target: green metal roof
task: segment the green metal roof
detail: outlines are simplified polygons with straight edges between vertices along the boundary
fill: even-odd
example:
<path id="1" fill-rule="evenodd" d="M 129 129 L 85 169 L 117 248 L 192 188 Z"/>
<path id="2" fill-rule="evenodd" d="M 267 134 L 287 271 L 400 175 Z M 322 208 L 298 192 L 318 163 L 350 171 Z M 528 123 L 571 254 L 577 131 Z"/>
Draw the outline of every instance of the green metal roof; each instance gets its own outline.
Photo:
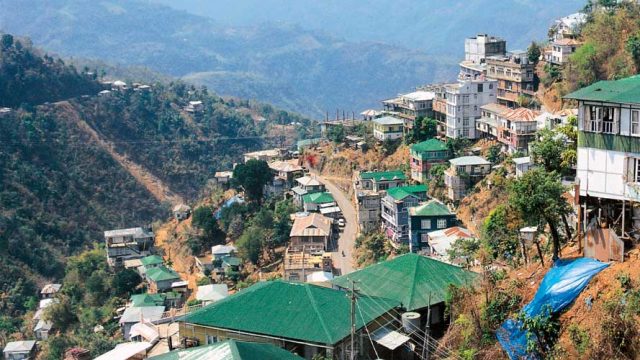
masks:
<path id="1" fill-rule="evenodd" d="M 409 214 L 412 216 L 441 216 L 452 215 L 452 214 L 446 205 L 436 200 L 431 200 L 417 207 L 413 207 L 409 209 Z"/>
<path id="2" fill-rule="evenodd" d="M 305 204 L 310 203 L 316 204 L 331 203 L 335 201 L 331 193 L 325 192 L 320 192 L 316 193 L 313 193 L 305 195 L 302 197 L 303 201 Z"/>
<path id="3" fill-rule="evenodd" d="M 366 172 L 360 173 L 361 179 L 371 179 L 375 181 L 390 180 L 406 180 L 407 178 L 403 171 L 399 170 L 392 170 L 394 171 L 374 172 Z"/>
<path id="4" fill-rule="evenodd" d="M 148 269 L 145 274 L 148 278 L 155 282 L 166 280 L 175 279 L 179 279 L 180 277 L 176 272 L 164 266 L 160 266 L 154 268 Z"/>
<path id="5" fill-rule="evenodd" d="M 618 103 L 631 104 L 640 104 L 640 76 L 636 75 L 628 78 L 617 80 L 600 81 L 565 96 L 564 99 L 573 99 L 587 101 L 597 101 Z"/>
<path id="6" fill-rule="evenodd" d="M 392 197 L 396 200 L 402 200 L 409 196 L 416 196 L 416 193 L 420 193 L 422 192 L 427 193 L 428 189 L 426 185 L 412 185 L 410 186 L 395 187 L 387 190 L 387 194 Z"/>
<path id="7" fill-rule="evenodd" d="M 417 152 L 417 153 L 437 151 L 447 151 L 449 150 L 445 143 L 437 139 L 433 138 L 428 140 L 415 144 L 411 146 L 411 150 Z"/>
<path id="8" fill-rule="evenodd" d="M 175 351 L 148 358 L 152 360 L 235 360 L 297 360 L 302 358 L 288 351 L 275 346 L 271 344 L 246 342 L 231 339 L 229 340 L 209 345 Z"/>
<path id="9" fill-rule="evenodd" d="M 304 283 L 294 283 L 277 280 L 258 283 L 237 293 L 185 316 L 184 321 L 190 324 L 233 330 L 329 345 L 335 344 L 350 335 L 350 301 L 346 292 Z M 398 305 L 396 301 L 382 298 L 362 297 L 357 300 L 363 316 L 356 316 L 356 325 L 358 329 Z"/>
<path id="10" fill-rule="evenodd" d="M 436 304 L 445 301 L 448 285 L 464 286 L 472 283 L 477 275 L 462 268 L 433 259 L 412 253 L 408 253 L 390 260 L 382 262 L 334 279 L 332 283 L 340 287 L 346 288 L 350 286 L 352 280 L 356 281 L 356 288 L 363 294 L 370 296 L 383 297 L 399 301 L 406 310 L 411 311 L 427 307 L 429 303 L 429 296 L 431 296 L 431 304 Z"/>
<path id="11" fill-rule="evenodd" d="M 226 256 L 222 258 L 222 262 L 225 263 L 230 266 L 238 266 L 242 264 L 242 262 L 240 258 L 232 256 Z"/>
<path id="12" fill-rule="evenodd" d="M 151 255 L 145 257 L 140 260 L 143 266 L 154 265 L 163 264 L 163 262 L 164 262 L 162 257 L 157 255 Z"/>
<path id="13" fill-rule="evenodd" d="M 133 307 L 143 307 L 156 306 L 160 306 L 164 305 L 166 294 L 150 294 L 144 293 L 146 294 L 136 294 L 131 296 L 130 299 Z"/>

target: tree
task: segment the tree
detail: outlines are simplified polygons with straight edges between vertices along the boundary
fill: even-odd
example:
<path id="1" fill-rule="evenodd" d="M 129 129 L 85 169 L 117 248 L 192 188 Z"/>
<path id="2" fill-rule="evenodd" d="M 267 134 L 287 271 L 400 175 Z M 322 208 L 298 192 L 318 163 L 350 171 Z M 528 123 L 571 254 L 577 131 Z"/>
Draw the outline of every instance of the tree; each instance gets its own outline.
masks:
<path id="1" fill-rule="evenodd" d="M 261 203 L 263 197 L 264 187 L 273 177 L 271 170 L 265 161 L 251 159 L 244 164 L 240 164 L 236 166 L 233 172 L 233 178 L 244 190 L 248 200 L 259 203 Z"/>
<path id="2" fill-rule="evenodd" d="M 13 46 L 14 40 L 13 36 L 9 34 L 3 34 L 0 40 L 0 43 L 2 50 L 6 50 Z"/>
<path id="3" fill-rule="evenodd" d="M 140 284 L 142 280 L 139 274 L 135 271 L 131 269 L 124 269 L 116 273 L 112 280 L 112 287 L 116 295 L 123 296 L 128 294 Z"/>
<path id="4" fill-rule="evenodd" d="M 626 51 L 630 53 L 636 67 L 636 71 L 640 69 L 640 31 L 639 31 L 629 37 L 626 42 L 625 47 Z"/>
<path id="5" fill-rule="evenodd" d="M 542 164 L 547 172 L 555 171 L 559 173 L 563 171 L 562 160 L 561 154 L 566 148 L 565 143 L 566 137 L 551 130 L 547 129 L 542 129 L 537 136 L 537 140 L 532 144 L 531 151 L 532 159 L 534 163 Z"/>
<path id="6" fill-rule="evenodd" d="M 560 237 L 557 226 L 563 217 L 570 213 L 570 208 L 564 196 L 566 190 L 561 183 L 560 176 L 555 172 L 548 172 L 540 168 L 536 168 L 527 172 L 519 179 L 512 183 L 510 191 L 509 203 L 519 210 L 526 222 L 532 224 L 541 224 L 546 222 L 550 229 L 553 242 L 553 259 L 557 260 L 560 248 Z"/>
<path id="7" fill-rule="evenodd" d="M 493 258 L 500 258 L 510 260 L 518 254 L 519 238 L 518 230 L 522 222 L 517 215 L 517 211 L 515 211 L 504 204 L 500 204 L 493 209 L 486 218 L 483 224 L 482 231 L 482 237 L 484 242 L 490 250 Z"/>
<path id="8" fill-rule="evenodd" d="M 247 228 L 240 238 L 238 240 L 236 244 L 239 256 L 243 259 L 257 265 L 260 259 L 262 252 L 263 246 L 266 241 L 266 233 L 264 229 L 252 225 L 251 227 Z"/>
<path id="9" fill-rule="evenodd" d="M 500 162 L 502 156 L 501 155 L 501 146 L 499 145 L 494 145 L 489 148 L 487 155 L 487 160 L 491 162 L 493 164 Z"/>
<path id="10" fill-rule="evenodd" d="M 528 48 L 527 53 L 528 60 L 532 63 L 537 64 L 539 61 L 541 54 L 542 54 L 540 46 L 534 41 L 533 41 Z"/>
<path id="11" fill-rule="evenodd" d="M 431 118 L 417 117 L 411 130 L 407 135 L 407 139 L 409 143 L 416 143 L 421 142 L 427 140 L 436 136 L 437 132 L 437 121 Z"/>
<path id="12" fill-rule="evenodd" d="M 223 236 L 222 232 L 219 228 L 216 218 L 214 216 L 214 208 L 211 206 L 200 206 L 194 210 L 192 217 L 192 225 L 201 230 L 202 234 L 197 238 L 200 242 L 200 246 L 194 243 L 192 249 L 198 252 L 198 248 L 202 249 L 218 243 L 223 243 Z"/>
<path id="13" fill-rule="evenodd" d="M 327 138 L 335 143 L 342 143 L 344 140 L 346 135 L 345 133 L 345 129 L 343 125 L 339 124 L 339 125 L 330 127 L 327 132 Z"/>

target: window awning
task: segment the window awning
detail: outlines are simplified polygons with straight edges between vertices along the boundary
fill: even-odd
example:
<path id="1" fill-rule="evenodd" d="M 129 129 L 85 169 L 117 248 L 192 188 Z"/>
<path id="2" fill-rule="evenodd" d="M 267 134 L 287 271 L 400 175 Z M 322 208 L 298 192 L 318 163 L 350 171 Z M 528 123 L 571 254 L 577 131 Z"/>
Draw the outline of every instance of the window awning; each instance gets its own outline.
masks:
<path id="1" fill-rule="evenodd" d="M 381 345 L 391 350 L 394 350 L 405 343 L 411 339 L 409 337 L 396 331 L 383 327 L 378 329 L 371 334 L 371 338 L 376 342 Z"/>

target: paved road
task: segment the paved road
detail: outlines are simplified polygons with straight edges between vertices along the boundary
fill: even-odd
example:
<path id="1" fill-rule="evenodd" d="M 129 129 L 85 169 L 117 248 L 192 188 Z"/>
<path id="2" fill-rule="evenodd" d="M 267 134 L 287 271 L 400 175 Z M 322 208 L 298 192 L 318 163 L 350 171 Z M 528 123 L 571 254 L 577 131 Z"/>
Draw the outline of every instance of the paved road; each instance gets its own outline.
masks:
<path id="1" fill-rule="evenodd" d="M 352 262 L 352 254 L 357 234 L 357 220 L 354 206 L 348 196 L 332 182 L 324 177 L 319 176 L 320 180 L 325 184 L 326 188 L 333 196 L 341 210 L 346 221 L 346 225 L 339 238 L 337 251 L 333 252 L 333 259 L 334 265 L 339 271 L 341 275 L 347 274 L 353 272 L 354 268 Z M 342 256 L 342 251 L 344 251 L 345 257 Z"/>

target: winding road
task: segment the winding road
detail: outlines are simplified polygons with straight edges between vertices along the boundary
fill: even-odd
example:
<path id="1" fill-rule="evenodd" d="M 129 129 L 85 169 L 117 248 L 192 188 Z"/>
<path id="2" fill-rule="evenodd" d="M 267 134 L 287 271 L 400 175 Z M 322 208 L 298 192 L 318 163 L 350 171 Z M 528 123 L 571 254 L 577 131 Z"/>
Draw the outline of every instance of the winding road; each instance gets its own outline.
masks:
<path id="1" fill-rule="evenodd" d="M 352 261 L 352 255 L 357 234 L 357 221 L 356 212 L 353 204 L 347 195 L 337 186 L 325 177 L 318 175 L 321 181 L 325 184 L 326 188 L 333 196 L 341 210 L 346 221 L 346 225 L 339 237 L 337 250 L 332 253 L 334 267 L 338 269 L 339 275 L 344 275 L 355 271 Z M 344 251 L 345 256 L 342 256 L 342 251 Z"/>

